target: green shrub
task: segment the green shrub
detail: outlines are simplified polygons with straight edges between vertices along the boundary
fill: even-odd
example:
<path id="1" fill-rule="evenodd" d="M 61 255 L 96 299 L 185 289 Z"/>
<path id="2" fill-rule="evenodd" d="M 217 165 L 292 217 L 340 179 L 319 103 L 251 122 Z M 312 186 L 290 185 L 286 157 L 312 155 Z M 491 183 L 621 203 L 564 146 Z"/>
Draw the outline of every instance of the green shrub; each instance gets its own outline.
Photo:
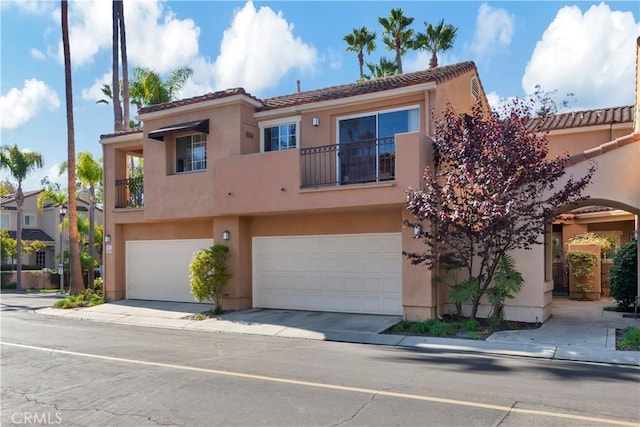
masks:
<path id="1" fill-rule="evenodd" d="M 610 270 L 609 282 L 610 284 L 610 296 L 616 299 L 619 310 L 626 311 L 633 304 L 637 294 L 637 284 L 638 280 L 637 269 L 637 240 L 631 240 L 623 245 L 614 257 L 612 266 Z"/>
<path id="2" fill-rule="evenodd" d="M 640 350 L 640 328 L 634 327 L 629 327 L 624 330 L 622 338 L 618 343 L 616 347 L 619 350 Z"/>
<path id="3" fill-rule="evenodd" d="M 401 321 L 393 327 L 393 330 L 396 332 L 400 332 L 404 331 L 410 327 L 412 323 L 407 320 L 403 320 Z"/>
<path id="4" fill-rule="evenodd" d="M 498 327 L 503 323 L 503 319 L 502 318 L 494 317 L 490 317 L 486 319 L 486 323 L 488 327 L 493 329 Z"/>
<path id="5" fill-rule="evenodd" d="M 418 334 L 424 334 L 428 332 L 429 332 L 429 326 L 426 322 L 422 321 L 424 322 L 417 322 L 413 324 L 411 328 L 413 332 L 417 333 Z"/>
<path id="6" fill-rule="evenodd" d="M 459 325 L 460 329 L 463 329 L 467 331 L 475 331 L 479 329 L 480 328 L 480 324 L 478 320 L 476 319 L 468 318 L 470 319 L 466 319 Z"/>
<path id="7" fill-rule="evenodd" d="M 430 327 L 430 331 L 434 336 L 442 337 L 451 336 L 455 334 L 455 328 L 453 324 L 445 322 L 439 321 L 433 323 Z"/>
<path id="8" fill-rule="evenodd" d="M 569 267 L 570 274 L 574 277 L 577 288 L 583 292 L 589 292 L 591 288 L 593 271 L 596 264 L 599 260 L 596 254 L 589 252 L 576 250 L 567 252 L 567 260 Z"/>
<path id="9" fill-rule="evenodd" d="M 98 277 L 94 279 L 94 289 L 96 293 L 103 294 L 103 286 L 104 284 L 103 279 L 102 277 Z"/>
<path id="10" fill-rule="evenodd" d="M 206 250 L 200 250 L 195 253 L 190 265 L 190 280 L 191 292 L 199 303 L 205 300 L 209 300 L 213 302 L 217 313 L 222 312 L 222 298 L 224 295 L 224 289 L 231 276 L 228 270 L 227 261 L 229 249 L 226 245 L 216 244 Z"/>
<path id="11" fill-rule="evenodd" d="M 53 307 L 58 308 L 66 309 L 71 308 L 86 307 L 90 307 L 106 303 L 105 300 L 100 297 L 101 296 L 89 289 L 79 294 L 75 295 L 70 295 L 62 299 L 55 302 Z"/>

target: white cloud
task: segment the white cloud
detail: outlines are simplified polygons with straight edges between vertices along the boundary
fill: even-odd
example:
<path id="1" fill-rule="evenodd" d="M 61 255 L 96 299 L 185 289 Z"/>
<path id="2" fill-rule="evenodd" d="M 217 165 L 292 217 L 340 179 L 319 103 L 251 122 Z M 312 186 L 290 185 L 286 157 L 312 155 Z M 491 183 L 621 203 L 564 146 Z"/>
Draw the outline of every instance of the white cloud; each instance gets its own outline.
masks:
<path id="1" fill-rule="evenodd" d="M 412 56 L 407 56 L 403 58 L 403 70 L 406 72 L 411 72 L 425 70 L 429 68 L 429 64 L 431 57 L 431 53 L 423 50 L 417 52 Z M 454 54 L 446 52 L 444 53 L 440 52 L 437 56 L 438 60 L 438 65 L 439 67 L 460 62 L 461 60 Z"/>
<path id="2" fill-rule="evenodd" d="M 282 12 L 275 13 L 270 7 L 261 7 L 258 11 L 250 0 L 235 16 L 230 28 L 224 31 L 219 53 L 214 66 L 214 75 L 218 88 L 228 88 L 240 86 L 257 95 L 262 90 L 274 87 L 286 73 L 294 69 L 301 71 L 312 71 L 319 59 L 315 48 L 303 42 L 300 37 L 294 37 L 293 26 L 283 16 Z"/>
<path id="3" fill-rule="evenodd" d="M 43 60 L 46 59 L 46 56 L 43 52 L 38 49 L 34 48 L 33 47 L 30 51 L 31 56 L 35 59 L 39 60 Z"/>
<path id="4" fill-rule="evenodd" d="M 60 101 L 54 89 L 48 86 L 44 82 L 34 79 L 30 79 L 25 81 L 23 88 L 11 88 L 6 95 L 0 96 L 0 128 L 5 129 L 14 129 L 24 124 L 40 112 L 45 109 L 52 111 L 56 109 L 60 106 Z"/>
<path id="5" fill-rule="evenodd" d="M 476 23 L 476 28 L 474 38 L 471 44 L 470 49 L 477 58 L 488 55 L 495 51 L 496 46 L 505 47 L 510 44 L 514 31 L 514 17 L 504 9 L 494 8 L 485 3 L 479 7 Z"/>
<path id="6" fill-rule="evenodd" d="M 137 0 L 124 2 L 125 25 L 128 59 L 130 64 L 139 65 L 151 68 L 155 71 L 162 74 L 188 63 L 197 55 L 199 30 L 192 19 L 178 19 L 170 9 L 164 7 L 164 3 L 157 0 Z M 70 3 L 69 13 L 71 54 L 74 67 L 93 63 L 95 57 L 100 51 L 111 52 L 112 46 L 112 1 L 78 1 Z M 53 53 L 62 64 L 63 59 L 61 39 Z"/>
<path id="7" fill-rule="evenodd" d="M 329 65 L 332 70 L 336 70 L 341 68 L 342 66 L 342 52 L 340 51 L 336 51 L 330 48 L 329 47 L 327 53 Z"/>
<path id="8" fill-rule="evenodd" d="M 45 15 L 49 13 L 55 9 L 56 4 L 51 1 L 43 1 L 21 0 L 2 0 L 0 4 L 2 8 L 9 7 L 16 7 L 22 11 L 27 13 L 39 15 Z"/>
<path id="9" fill-rule="evenodd" d="M 111 85 L 112 81 L 112 73 L 113 72 L 109 71 L 101 77 L 94 80 L 94 84 L 88 88 L 86 88 L 81 91 L 81 95 L 84 100 L 91 101 L 97 101 L 106 98 L 101 89 L 105 83 L 106 84 Z"/>
<path id="10" fill-rule="evenodd" d="M 580 108 L 592 108 L 632 104 L 634 100 L 635 41 L 640 31 L 640 23 L 635 22 L 632 12 L 611 11 L 608 5 L 602 3 L 591 7 L 583 15 L 578 6 L 566 6 L 560 9 L 536 46 L 527 66 L 522 79 L 522 86 L 526 93 L 531 93 L 538 83 L 544 91 L 558 91 L 558 95 L 573 93 Z"/>
<path id="11" fill-rule="evenodd" d="M 42 188 L 41 182 L 45 177 L 52 184 L 58 183 L 63 189 L 67 187 L 67 176 L 66 171 L 63 175 L 59 175 L 60 163 L 55 163 L 49 167 L 45 160 L 45 168 L 36 169 L 23 181 L 23 189 L 34 190 Z"/>

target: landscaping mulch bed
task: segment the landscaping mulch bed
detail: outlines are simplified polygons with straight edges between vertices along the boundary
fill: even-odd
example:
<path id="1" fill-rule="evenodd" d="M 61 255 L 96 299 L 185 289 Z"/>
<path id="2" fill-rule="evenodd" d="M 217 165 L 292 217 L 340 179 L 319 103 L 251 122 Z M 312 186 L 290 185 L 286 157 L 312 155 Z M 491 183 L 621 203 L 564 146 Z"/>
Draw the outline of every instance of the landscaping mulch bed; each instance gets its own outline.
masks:
<path id="1" fill-rule="evenodd" d="M 517 330 L 536 329 L 540 327 L 541 323 L 533 323 L 510 321 L 504 321 L 496 325 L 495 323 L 485 319 L 477 319 L 478 323 L 478 328 L 471 330 L 465 329 L 461 326 L 467 319 L 461 319 L 455 320 L 451 317 L 445 316 L 441 323 L 449 323 L 454 325 L 452 333 L 446 335 L 434 333 L 430 331 L 418 332 L 412 327 L 419 322 L 408 322 L 404 321 L 385 330 L 381 334 L 389 334 L 409 336 L 437 337 L 484 340 L 489 336 L 496 332 L 508 330 Z"/>

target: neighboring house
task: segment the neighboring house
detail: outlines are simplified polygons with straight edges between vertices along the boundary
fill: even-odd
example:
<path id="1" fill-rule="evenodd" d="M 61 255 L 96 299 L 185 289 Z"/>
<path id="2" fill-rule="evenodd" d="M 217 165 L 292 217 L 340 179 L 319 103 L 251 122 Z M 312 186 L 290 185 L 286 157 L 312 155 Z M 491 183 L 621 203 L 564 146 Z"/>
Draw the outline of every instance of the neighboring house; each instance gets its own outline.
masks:
<path id="1" fill-rule="evenodd" d="M 433 285 L 436 273 L 410 263 L 401 252 L 418 250 L 422 244 L 400 221 L 409 215 L 405 209 L 407 187 L 420 188 L 425 166 L 432 164 L 431 141 L 434 127 L 431 112 L 440 112 L 450 103 L 460 112 L 469 111 L 477 101 L 489 107 L 474 63 L 467 62 L 416 72 L 260 100 L 238 88 L 140 109 L 141 129 L 102 136 L 104 167 L 105 251 L 105 287 L 107 300 L 134 299 L 194 301 L 189 285 L 189 263 L 195 251 L 220 242 L 230 247 L 229 265 L 232 275 L 225 300 L 225 309 L 257 307 L 403 315 L 410 320 L 430 318 L 447 312 L 446 285 Z M 527 283 L 522 291 L 505 309 L 507 319 L 542 322 L 549 317 L 553 285 L 552 277 L 551 224 L 545 246 L 514 254 Z M 626 200 L 640 194 L 637 161 L 635 169 L 622 178 L 634 180 L 628 195 L 623 194 L 620 206 L 634 206 L 640 214 L 640 199 Z M 640 137 L 632 136 L 616 154 L 640 153 Z M 572 157 L 570 169 L 583 174 L 585 155 Z M 144 176 L 131 172 L 136 158 L 144 158 Z M 610 140 L 597 138 L 586 149 Z M 486 304 L 478 314 L 488 314 Z"/>
<path id="2" fill-rule="evenodd" d="M 59 262 L 60 244 L 60 223 L 61 219 L 58 207 L 45 204 L 42 210 L 37 209 L 37 198 L 43 190 L 24 192 L 22 239 L 27 245 L 37 239 L 45 245 L 45 249 L 31 254 L 24 254 L 22 258 L 22 264 L 35 265 L 41 268 L 47 268 L 56 270 Z M 1 228 L 8 230 L 11 237 L 16 239 L 17 217 L 17 207 L 14 194 L 2 197 L 0 206 Z M 88 196 L 82 192 L 78 195 L 77 204 L 78 214 L 87 217 L 89 207 Z M 62 251 L 68 250 L 69 245 L 68 234 L 63 233 Z M 103 224 L 102 210 L 96 209 L 95 219 L 97 224 Z M 2 259 L 3 263 L 12 261 Z"/>
<path id="3" fill-rule="evenodd" d="M 549 156 L 553 157 L 565 154 L 572 156 L 597 148 L 601 145 L 633 133 L 635 113 L 634 106 L 627 106 L 581 111 L 576 111 L 553 115 L 532 122 L 530 127 L 546 132 L 549 143 Z M 554 295 L 569 295 L 568 268 L 566 264 L 566 256 L 568 241 L 577 235 L 589 232 L 614 237 L 616 241 L 616 248 L 610 253 L 604 255 L 602 272 L 609 271 L 604 266 L 610 264 L 615 249 L 619 249 L 620 245 L 635 237 L 635 216 L 629 212 L 604 205 L 587 205 L 562 214 L 554 221 L 552 229 Z M 603 278 L 603 283 L 608 282 L 608 278 Z"/>

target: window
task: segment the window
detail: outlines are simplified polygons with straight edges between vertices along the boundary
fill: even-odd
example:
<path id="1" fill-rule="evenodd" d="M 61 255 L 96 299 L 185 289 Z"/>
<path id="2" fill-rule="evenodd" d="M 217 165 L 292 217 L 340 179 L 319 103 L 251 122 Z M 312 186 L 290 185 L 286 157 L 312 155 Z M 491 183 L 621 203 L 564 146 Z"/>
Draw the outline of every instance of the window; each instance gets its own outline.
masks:
<path id="1" fill-rule="evenodd" d="M 10 227 L 10 216 L 7 214 L 1 214 L 0 217 L 0 228 L 5 229 L 9 229 Z"/>
<path id="2" fill-rule="evenodd" d="M 35 255 L 36 257 L 36 265 L 41 269 L 45 268 L 46 264 L 46 252 L 44 251 L 37 251 Z"/>
<path id="3" fill-rule="evenodd" d="M 295 148 L 297 147 L 297 142 L 296 138 L 297 134 L 297 125 L 294 123 L 265 128 L 264 131 L 264 152 L 273 151 L 277 151 Z"/>
<path id="4" fill-rule="evenodd" d="M 29 227 L 33 227 L 37 225 L 37 221 L 36 220 L 37 218 L 35 214 L 24 214 L 24 225 Z"/>
<path id="5" fill-rule="evenodd" d="M 410 107 L 402 109 L 372 113 L 355 117 L 342 118 L 338 120 L 339 163 L 338 182 L 345 183 L 367 182 L 393 179 L 395 175 L 395 134 L 418 131 L 420 127 L 419 118 L 419 107 Z"/>
<path id="6" fill-rule="evenodd" d="M 302 118 L 298 116 L 280 118 L 262 121 L 259 123 L 260 133 L 260 144 L 261 152 L 279 151 L 298 148 L 300 125 Z"/>
<path id="7" fill-rule="evenodd" d="M 206 134 L 202 133 L 198 133 L 198 134 L 176 137 L 176 173 L 199 171 L 206 170 L 207 157 L 206 138 Z"/>

